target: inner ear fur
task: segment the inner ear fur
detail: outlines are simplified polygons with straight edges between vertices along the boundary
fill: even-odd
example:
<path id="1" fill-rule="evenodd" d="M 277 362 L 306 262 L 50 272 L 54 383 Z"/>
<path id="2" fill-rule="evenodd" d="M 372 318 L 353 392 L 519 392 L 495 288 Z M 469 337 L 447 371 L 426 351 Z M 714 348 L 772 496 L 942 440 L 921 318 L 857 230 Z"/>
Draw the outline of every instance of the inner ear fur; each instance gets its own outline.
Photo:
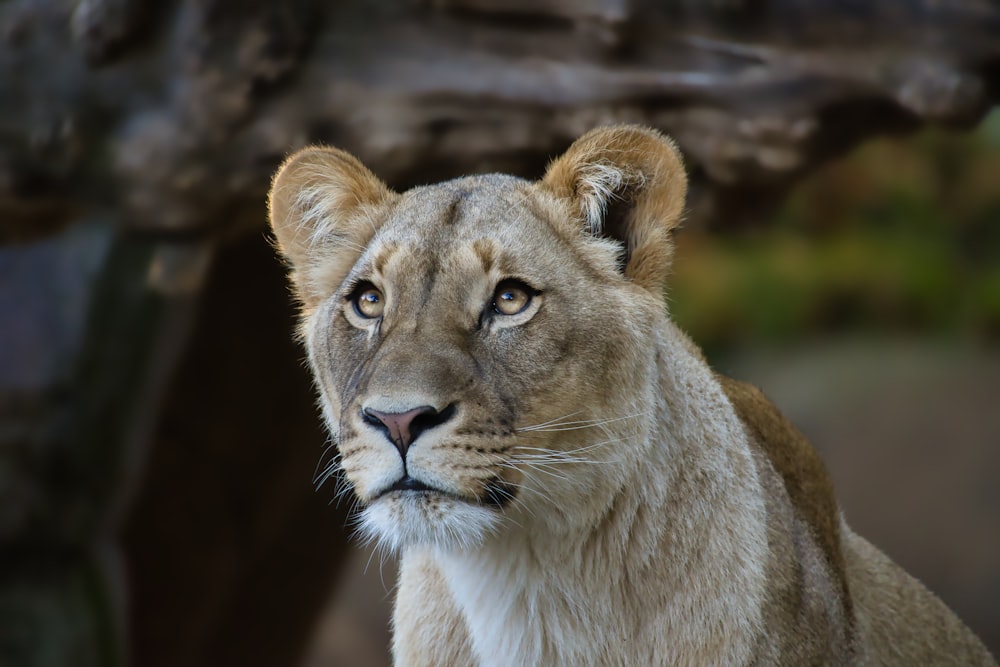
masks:
<path id="1" fill-rule="evenodd" d="M 268 197 L 269 221 L 280 251 L 291 265 L 291 279 L 304 306 L 311 307 L 343 279 L 376 231 L 379 219 L 378 210 L 397 196 L 355 157 L 344 151 L 328 147 L 308 147 L 295 153 L 286 160 L 274 176 Z"/>
<path id="2" fill-rule="evenodd" d="M 563 155 L 552 162 L 541 183 L 558 198 L 567 201 L 577 223 L 591 234 L 616 240 L 624 246 L 623 272 L 632 281 L 651 290 L 661 290 L 669 274 L 673 248 L 671 232 L 680 222 L 687 189 L 687 179 L 679 152 L 671 140 L 653 129 L 632 125 L 597 128 L 580 137 Z"/>

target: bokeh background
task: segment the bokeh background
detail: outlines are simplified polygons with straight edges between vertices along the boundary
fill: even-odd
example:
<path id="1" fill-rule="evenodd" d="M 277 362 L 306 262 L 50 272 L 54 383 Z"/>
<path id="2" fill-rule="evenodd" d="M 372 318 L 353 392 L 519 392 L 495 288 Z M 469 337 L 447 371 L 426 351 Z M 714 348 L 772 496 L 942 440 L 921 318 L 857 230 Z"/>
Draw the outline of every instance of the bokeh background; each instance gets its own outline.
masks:
<path id="1" fill-rule="evenodd" d="M 0 666 L 33 667 L 367 666 L 386 665 L 394 563 L 351 543 L 349 503 L 336 503 L 333 483 L 314 487 L 314 476 L 332 457 L 300 349 L 292 337 L 296 309 L 266 231 L 265 198 L 271 174 L 286 154 L 313 141 L 344 146 L 397 189 L 472 172 L 503 171 L 534 178 L 583 131 L 604 123 L 638 121 L 671 134 L 685 155 L 692 186 L 685 228 L 679 233 L 668 307 L 718 370 L 758 384 L 815 443 L 832 473 L 848 522 L 945 598 L 994 650 L 1000 652 L 1000 103 L 1000 4 L 976 0 L 838 3 L 821 0 L 400 0 L 344 2 L 243 0 L 7 0 L 0 3 Z"/>

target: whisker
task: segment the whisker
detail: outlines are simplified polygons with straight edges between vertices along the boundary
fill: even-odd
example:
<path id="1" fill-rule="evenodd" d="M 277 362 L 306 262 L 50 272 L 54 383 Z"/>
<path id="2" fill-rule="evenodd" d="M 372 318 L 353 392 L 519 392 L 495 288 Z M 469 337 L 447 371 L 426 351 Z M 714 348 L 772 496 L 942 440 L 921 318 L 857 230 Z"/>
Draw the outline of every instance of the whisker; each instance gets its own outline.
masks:
<path id="1" fill-rule="evenodd" d="M 650 413 L 637 413 L 635 414 L 605 419 L 581 420 L 569 422 L 563 422 L 555 423 L 555 420 L 541 424 L 527 427 L 518 428 L 517 431 L 550 432 L 566 431 L 597 427 L 625 420 L 634 419 L 646 415 Z"/>
<path id="2" fill-rule="evenodd" d="M 518 502 L 518 496 L 503 489 L 497 489 L 497 491 L 509 499 L 520 508 L 527 512 L 533 518 L 538 518 L 530 507 Z M 505 480 L 505 484 L 520 491 L 529 492 L 534 490 L 522 484 L 508 481 Z M 506 513 L 504 518 L 517 526 L 523 528 L 521 523 L 509 517 Z M 499 464 L 499 467 L 505 467 L 511 469 L 517 469 L 510 465 Z"/>
<path id="3" fill-rule="evenodd" d="M 515 430 L 525 430 L 530 429 L 541 426 L 545 426 L 576 415 L 580 414 L 583 410 L 578 410 L 578 411 L 554 418 L 545 422 L 539 424 L 531 425 Z"/>
<path id="4" fill-rule="evenodd" d="M 375 542 L 373 548 L 371 548 L 370 553 L 363 570 L 363 574 L 367 574 L 370 565 L 372 560 L 375 555 L 379 550 L 379 542 Z"/>
<path id="5" fill-rule="evenodd" d="M 518 451 L 513 454 L 512 458 L 525 459 L 543 459 L 547 457 L 554 457 L 563 460 L 572 460 L 574 455 L 582 454 L 605 446 L 611 444 L 631 440 L 633 437 L 621 437 L 603 440 L 572 449 L 558 449 L 517 446 Z"/>
<path id="6" fill-rule="evenodd" d="M 547 466 L 562 464 L 609 464 L 613 462 L 605 460 L 567 458 L 560 458 L 554 457 L 550 458 L 531 459 L 523 458 L 517 460 L 528 465 L 537 466 Z"/>
<path id="7" fill-rule="evenodd" d="M 541 466 L 537 466 L 531 463 L 526 463 L 526 467 L 560 480 L 570 482 L 570 478 L 566 476 L 547 469 Z M 509 467 L 514 470 L 520 470 L 512 464 L 506 464 L 499 464 L 504 467 Z"/>
<path id="8" fill-rule="evenodd" d="M 379 552 L 379 574 L 380 582 L 382 585 L 384 593 L 389 594 L 390 592 L 390 588 L 386 583 L 384 576 L 384 567 L 386 562 L 390 556 L 389 552 L 380 544 L 376 547 Z"/>
<path id="9" fill-rule="evenodd" d="M 339 474 L 343 469 L 341 463 L 341 458 L 338 456 L 330 462 L 318 479 L 314 481 L 314 490 L 319 491 L 326 482 L 332 478 L 337 478 Z M 342 494 L 342 491 L 337 492 Z"/>
<path id="10" fill-rule="evenodd" d="M 357 500 L 353 495 L 353 489 L 350 484 L 343 482 L 340 486 L 333 500 L 336 502 L 338 508 L 340 504 L 345 498 L 350 498 L 353 504 L 357 505 Z M 351 509 L 354 511 L 359 508 L 356 507 Z"/>
<path id="11" fill-rule="evenodd" d="M 336 443 L 332 437 L 328 437 L 325 445 L 317 462 L 314 472 L 313 478 L 314 484 L 318 476 L 317 473 L 323 461 L 331 450 L 336 447 Z M 337 458 L 337 452 L 334 453 L 334 458 Z"/>

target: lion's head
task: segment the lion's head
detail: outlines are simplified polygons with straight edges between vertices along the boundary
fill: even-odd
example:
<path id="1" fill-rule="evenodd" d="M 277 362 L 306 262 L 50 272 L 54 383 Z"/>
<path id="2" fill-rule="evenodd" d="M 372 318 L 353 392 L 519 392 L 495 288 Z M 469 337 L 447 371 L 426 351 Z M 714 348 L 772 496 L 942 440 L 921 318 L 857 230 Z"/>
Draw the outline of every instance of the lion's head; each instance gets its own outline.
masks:
<path id="1" fill-rule="evenodd" d="M 478 544 L 491 535 L 542 523 L 556 532 L 578 521 L 592 521 L 622 484 L 628 469 L 641 464 L 655 396 L 656 338 L 664 315 L 662 292 L 670 263 L 671 237 L 683 206 L 687 179 L 673 144 L 654 131 L 636 127 L 598 128 L 580 139 L 535 183 L 504 175 L 473 176 L 395 194 L 352 156 L 332 148 L 307 148 L 290 157 L 275 176 L 270 196 L 270 220 L 302 305 L 301 329 L 328 425 L 339 448 L 341 466 L 363 507 L 362 528 L 386 545 L 434 544 L 448 549 Z"/>

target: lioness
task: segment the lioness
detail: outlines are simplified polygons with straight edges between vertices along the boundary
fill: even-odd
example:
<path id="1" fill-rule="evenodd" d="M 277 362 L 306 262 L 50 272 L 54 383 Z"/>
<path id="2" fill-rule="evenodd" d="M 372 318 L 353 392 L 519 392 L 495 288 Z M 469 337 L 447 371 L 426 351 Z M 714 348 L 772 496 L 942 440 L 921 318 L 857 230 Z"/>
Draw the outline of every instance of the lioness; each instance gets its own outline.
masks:
<path id="1" fill-rule="evenodd" d="M 274 178 L 269 200 L 270 221 L 302 306 L 300 330 L 343 470 L 362 507 L 361 530 L 403 556 L 393 622 L 393 655 L 399 665 L 993 665 L 987 649 L 942 602 L 844 523 L 822 463 L 810 445 L 755 388 L 714 374 L 698 350 L 667 316 L 663 294 L 671 263 L 672 235 L 683 210 L 687 183 L 679 154 L 669 140 L 648 128 L 627 126 L 596 129 L 581 138 L 535 183 L 504 175 L 473 176 L 395 194 L 353 157 L 339 149 L 308 148 L 290 156 Z"/>

